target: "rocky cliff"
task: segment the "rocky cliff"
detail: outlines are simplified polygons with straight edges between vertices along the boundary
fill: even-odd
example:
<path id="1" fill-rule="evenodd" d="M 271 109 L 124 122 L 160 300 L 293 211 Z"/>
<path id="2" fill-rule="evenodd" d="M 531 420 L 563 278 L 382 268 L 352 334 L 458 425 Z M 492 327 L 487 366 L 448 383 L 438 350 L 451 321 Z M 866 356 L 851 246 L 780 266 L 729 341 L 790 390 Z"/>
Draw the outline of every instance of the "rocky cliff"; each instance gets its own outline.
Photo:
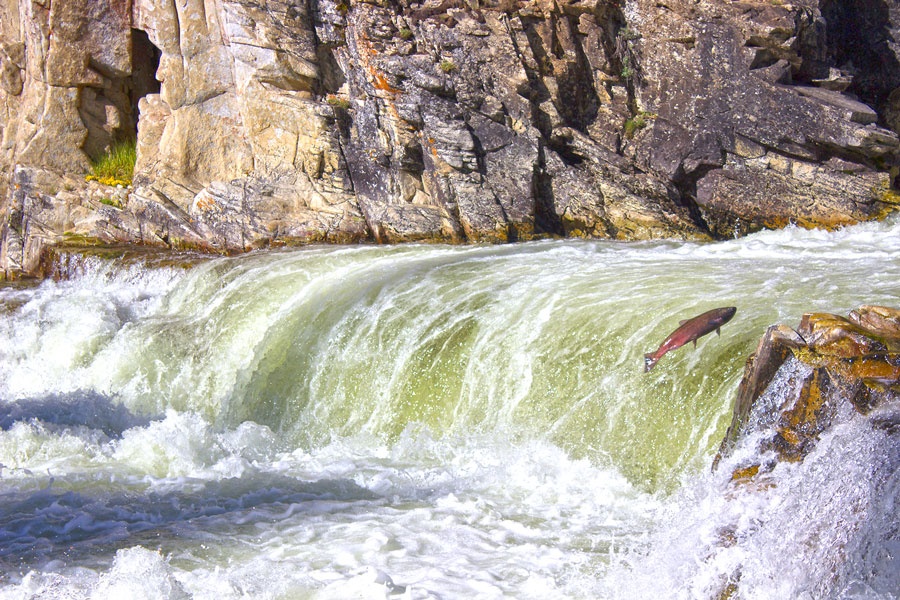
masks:
<path id="1" fill-rule="evenodd" d="M 898 205 L 894 186 L 900 154 L 900 8 L 890 0 L 709 1 L 705 0 L 278 0 L 5 0 L 0 3 L 0 199 L 0 269 L 8 275 L 35 270 L 42 246 L 75 239 L 231 250 L 312 241 L 514 241 L 542 235 L 640 239 L 664 237 L 707 240 L 792 223 L 831 227 L 881 217 Z M 138 155 L 132 190 L 113 191 L 83 178 L 91 163 L 118 141 L 136 139 Z"/>

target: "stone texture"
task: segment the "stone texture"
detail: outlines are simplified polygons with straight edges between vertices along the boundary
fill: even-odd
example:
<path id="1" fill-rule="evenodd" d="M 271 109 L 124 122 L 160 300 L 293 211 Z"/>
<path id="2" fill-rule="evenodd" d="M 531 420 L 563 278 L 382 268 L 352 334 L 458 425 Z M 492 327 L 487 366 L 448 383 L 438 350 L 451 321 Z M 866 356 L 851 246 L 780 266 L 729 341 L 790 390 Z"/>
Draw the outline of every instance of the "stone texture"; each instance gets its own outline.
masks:
<path id="1" fill-rule="evenodd" d="M 724 493 L 731 497 L 765 496 L 784 480 L 773 473 L 780 463 L 803 462 L 816 450 L 822 435 L 855 420 L 862 420 L 869 426 L 886 431 L 889 436 L 878 443 L 890 445 L 885 455 L 896 454 L 897 435 L 900 431 L 900 309 L 880 306 L 861 306 L 846 317 L 822 313 L 810 313 L 803 316 L 796 330 L 783 324 L 770 327 L 753 355 L 748 359 L 735 404 L 732 422 L 713 464 L 713 470 L 722 469 L 729 480 Z M 731 598 L 741 591 L 741 567 L 731 563 L 731 571 L 710 597 Z M 896 464 L 869 464 L 870 470 L 861 482 L 846 480 L 847 485 L 865 484 L 874 494 L 878 473 L 895 473 Z M 739 524 L 720 529 L 716 547 L 725 548 L 735 545 Z M 731 454 L 740 439 L 746 441 L 730 460 L 722 460 Z M 830 444 L 823 443 L 825 453 L 834 451 Z M 828 473 L 839 481 L 845 473 Z M 817 469 L 823 464 L 816 459 Z"/>
<path id="2" fill-rule="evenodd" d="M 762 439 L 761 450 L 774 450 L 779 460 L 800 461 L 814 448 L 820 434 L 830 425 L 836 413 L 848 404 L 857 412 L 867 414 L 876 409 L 897 405 L 900 400 L 900 310 L 882 306 L 862 306 L 849 314 L 849 318 L 823 313 L 804 314 L 796 331 L 784 325 L 771 327 L 747 363 L 734 408 L 733 420 L 716 460 L 729 451 L 738 437 L 744 434 L 748 417 L 787 360 L 795 360 L 800 365 L 791 381 L 790 391 L 781 395 L 780 402 L 763 421 L 769 421 L 770 425 Z M 754 477 L 760 470 L 760 465 L 752 465 Z"/>
<path id="3" fill-rule="evenodd" d="M 371 241 L 504 242 L 551 236 L 629 239 L 705 239 L 726 237 L 788 224 L 833 227 L 881 217 L 897 207 L 900 106 L 900 10 L 885 0 L 847 4 L 830 0 L 770 1 L 654 0 L 426 0 L 422 2 L 370 0 L 81 0 L 32 2 L 0 1 L 0 190 L 0 270 L 12 276 L 33 263 L 35 249 L 71 236 L 226 251 L 311 241 Z M 86 211 L 72 195 L 94 193 L 76 180 L 112 143 L 137 135 L 135 183 L 115 225 Z M 69 194 L 46 183 L 68 177 Z"/>

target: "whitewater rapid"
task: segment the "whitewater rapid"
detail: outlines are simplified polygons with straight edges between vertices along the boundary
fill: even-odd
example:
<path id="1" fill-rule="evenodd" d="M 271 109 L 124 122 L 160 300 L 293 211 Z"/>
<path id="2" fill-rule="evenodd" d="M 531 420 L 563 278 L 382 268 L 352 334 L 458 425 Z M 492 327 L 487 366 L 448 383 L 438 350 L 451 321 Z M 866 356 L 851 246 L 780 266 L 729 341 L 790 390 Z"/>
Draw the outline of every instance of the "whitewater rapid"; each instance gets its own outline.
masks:
<path id="1" fill-rule="evenodd" d="M 900 225 L 888 221 L 829 232 L 788 229 L 715 244 L 550 241 L 504 246 L 319 247 L 199 260 L 191 267 L 86 258 L 64 280 L 0 288 L 0 598 L 714 598 L 733 582 L 735 598 L 895 598 L 900 588 L 900 529 L 894 505 L 898 484 L 896 438 L 848 413 L 803 463 L 778 465 L 772 488 L 734 492 L 729 471 L 755 449 L 751 437 L 714 473 L 709 466 L 730 420 L 731 405 L 746 359 L 770 323 L 796 324 L 807 310 L 845 312 L 861 304 L 900 306 Z M 643 374 L 643 358 L 682 320 L 719 305 L 739 308 L 722 332 L 666 355 L 652 373 Z"/>

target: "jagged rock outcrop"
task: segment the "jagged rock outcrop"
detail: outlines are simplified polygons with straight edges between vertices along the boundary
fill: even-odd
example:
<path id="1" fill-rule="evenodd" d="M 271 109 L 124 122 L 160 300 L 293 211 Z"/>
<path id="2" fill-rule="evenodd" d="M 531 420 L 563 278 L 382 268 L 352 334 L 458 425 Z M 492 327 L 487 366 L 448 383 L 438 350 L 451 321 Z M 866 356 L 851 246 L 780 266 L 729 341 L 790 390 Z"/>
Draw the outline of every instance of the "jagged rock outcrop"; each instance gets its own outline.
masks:
<path id="1" fill-rule="evenodd" d="M 826 497 L 843 487 L 863 490 L 859 497 L 893 506 L 895 494 L 889 483 L 896 475 L 900 428 L 900 309 L 877 306 L 862 306 L 845 317 L 823 313 L 804 314 L 797 330 L 782 324 L 770 327 L 747 362 L 734 407 L 732 422 L 713 464 L 714 471 L 721 471 L 723 490 L 728 497 L 755 497 L 768 508 L 759 513 L 761 522 L 784 501 L 785 473 L 797 467 L 812 479 L 803 484 L 817 488 L 830 479 L 836 487 L 817 496 L 823 504 L 812 502 L 811 510 L 830 515 Z M 861 522 L 844 521 L 840 516 L 819 525 L 843 532 L 826 545 L 834 553 L 832 578 L 824 577 L 815 595 L 832 596 L 824 592 L 835 589 L 855 536 L 866 536 L 867 502 L 850 502 Z M 837 446 L 848 443 L 849 438 L 864 437 L 866 430 L 878 434 L 879 457 L 870 456 L 862 473 L 851 475 L 832 464 L 823 465 L 823 456 L 834 455 Z M 727 551 L 752 536 L 760 524 L 744 515 L 720 528 L 709 554 Z M 736 597 L 744 584 L 742 563 L 724 561 L 727 567 L 708 597 L 723 599 Z M 811 544 L 820 544 L 819 531 L 798 533 Z M 788 526 L 776 533 L 792 536 L 799 534 Z M 788 510 L 791 519 L 801 522 L 793 507 Z M 846 432 L 855 425 L 859 427 L 848 439 Z"/>
<path id="2" fill-rule="evenodd" d="M 188 0 L 171 4 L 155 0 L 0 1 L 0 166 L 2 181 L 0 268 L 10 274 L 34 269 L 42 244 L 63 242 L 67 236 L 230 251 L 308 241 L 513 241 L 548 234 L 626 239 L 724 237 L 793 222 L 809 226 L 835 226 L 881 217 L 895 207 L 900 124 L 900 11 L 886 0 L 867 0 L 852 6 L 832 0 L 802 0 L 794 3 L 630 0 Z M 77 176 L 112 143 L 136 135 L 138 151 L 134 188 L 121 208 L 93 202 Z"/>
<path id="3" fill-rule="evenodd" d="M 761 403 L 779 371 L 790 359 L 798 364 L 776 396 L 780 405 L 768 407 L 765 414 L 754 420 L 753 427 L 765 429 L 760 451 L 773 450 L 778 460 L 800 461 L 814 448 L 820 434 L 829 427 L 839 410 L 846 409 L 873 416 L 879 426 L 900 430 L 900 314 L 900 310 L 881 306 L 863 306 L 849 313 L 848 318 L 826 313 L 805 314 L 796 330 L 784 325 L 770 327 L 747 363 L 734 408 L 733 420 L 720 451 L 720 456 L 728 452 L 740 435 L 745 435 L 749 416 Z M 735 474 L 737 478 L 747 478 L 774 466 L 753 464 Z"/>

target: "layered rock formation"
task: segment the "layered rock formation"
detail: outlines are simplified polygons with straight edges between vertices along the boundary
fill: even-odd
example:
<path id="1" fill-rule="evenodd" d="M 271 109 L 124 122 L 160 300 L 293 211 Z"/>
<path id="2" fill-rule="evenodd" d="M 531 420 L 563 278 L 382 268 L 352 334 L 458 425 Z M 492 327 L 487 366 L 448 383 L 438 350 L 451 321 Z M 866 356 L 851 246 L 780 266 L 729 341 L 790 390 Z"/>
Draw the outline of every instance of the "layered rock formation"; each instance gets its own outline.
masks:
<path id="1" fill-rule="evenodd" d="M 723 491 L 729 497 L 753 497 L 767 508 L 757 513 L 762 521 L 785 500 L 783 486 L 791 486 L 783 475 L 797 467 L 814 481 L 804 483 L 814 488 L 825 484 L 815 474 L 836 484 L 819 495 L 821 503 L 811 502 L 809 509 L 834 519 L 818 525 L 841 532 L 826 543 L 815 528 L 803 532 L 795 506 L 787 509 L 799 528 L 785 527 L 783 533 L 827 550 L 817 558 L 832 563 L 813 595 L 832 597 L 840 587 L 844 566 L 853 562 L 854 544 L 876 544 L 880 554 L 896 540 L 896 529 L 877 522 L 875 505 L 894 506 L 898 451 L 900 441 L 900 309 L 864 305 L 845 317 L 820 313 L 805 314 L 796 330 L 784 325 L 771 326 L 746 364 L 734 409 L 733 420 L 713 467 L 723 470 Z M 865 461 L 864 471 L 851 475 L 830 463 L 826 468 L 822 459 L 853 438 L 866 436 L 866 430 L 877 434 L 879 452 Z M 724 552 L 753 536 L 760 523 L 744 516 L 720 528 L 710 553 Z M 727 566 L 710 596 L 721 600 L 738 597 L 742 585 L 742 564 L 725 560 Z M 855 497 L 847 516 L 859 516 L 846 520 L 829 512 L 828 495 L 852 489 L 842 501 Z M 848 439 L 847 430 L 857 425 Z"/>
<path id="2" fill-rule="evenodd" d="M 784 325 L 771 326 L 747 363 L 734 408 L 733 420 L 720 451 L 720 457 L 728 453 L 740 435 L 745 435 L 748 422 L 753 421 L 752 427 L 765 429 L 766 434 L 762 438 L 760 455 L 771 449 L 778 460 L 801 461 L 815 446 L 821 433 L 830 426 L 838 413 L 847 410 L 872 416 L 876 425 L 900 432 L 900 309 L 876 306 L 862 306 L 849 314 L 848 318 L 826 313 L 805 314 L 796 330 Z M 764 406 L 769 389 L 787 361 L 795 361 L 792 372 L 771 396 L 779 400 L 778 406 Z M 775 465 L 753 464 L 734 474 L 736 478 L 751 478 Z M 764 411 L 755 419 L 747 419 L 754 409 Z"/>
<path id="3" fill-rule="evenodd" d="M 548 235 L 641 239 L 663 237 L 704 240 L 786 225 L 835 226 L 881 217 L 898 204 L 893 185 L 900 145 L 900 9 L 885 0 L 866 0 L 851 6 L 832 0 L 718 2 L 710 0 L 423 0 L 189 0 L 174 3 L 157 0 L 10 0 L 0 3 L 0 104 L 3 108 L 0 165 L 2 180 L 0 268 L 8 274 L 35 269 L 42 245 L 80 238 L 230 251 L 306 241 L 513 241 Z M 112 143 L 137 136 L 135 187 L 121 208 L 99 202 L 80 177 Z"/>

